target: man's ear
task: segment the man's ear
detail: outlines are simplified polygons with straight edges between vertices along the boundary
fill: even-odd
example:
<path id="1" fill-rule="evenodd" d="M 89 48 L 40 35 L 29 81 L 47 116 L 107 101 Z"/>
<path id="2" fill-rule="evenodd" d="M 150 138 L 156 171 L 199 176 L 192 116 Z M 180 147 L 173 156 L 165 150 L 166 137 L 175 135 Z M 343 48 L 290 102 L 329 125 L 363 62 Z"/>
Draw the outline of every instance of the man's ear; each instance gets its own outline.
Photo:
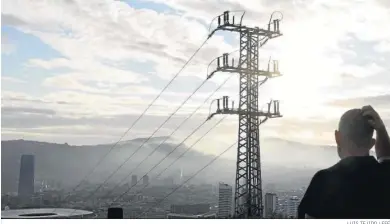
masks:
<path id="1" fill-rule="evenodd" d="M 335 141 L 338 146 L 340 145 L 340 134 L 338 130 L 335 130 Z"/>
<path id="2" fill-rule="evenodd" d="M 369 149 L 373 148 L 374 147 L 376 143 L 376 139 L 372 138 L 371 141 Z"/>

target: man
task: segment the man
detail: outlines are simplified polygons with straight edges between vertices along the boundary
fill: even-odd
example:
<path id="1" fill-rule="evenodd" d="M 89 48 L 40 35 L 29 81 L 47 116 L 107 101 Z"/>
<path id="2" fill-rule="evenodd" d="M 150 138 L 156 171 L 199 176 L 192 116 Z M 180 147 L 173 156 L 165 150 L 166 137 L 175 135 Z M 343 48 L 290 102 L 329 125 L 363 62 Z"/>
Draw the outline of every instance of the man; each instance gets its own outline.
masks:
<path id="1" fill-rule="evenodd" d="M 390 158 L 390 140 L 383 122 L 377 112 L 370 106 L 366 106 L 361 109 L 353 109 L 344 113 L 340 120 L 338 130 L 335 131 L 335 138 L 337 145 L 338 154 L 341 159 L 338 163 L 331 167 L 320 171 L 315 174 L 298 208 L 298 218 L 389 218 L 390 216 L 390 176 L 389 163 L 386 159 Z M 382 164 L 377 162 L 375 158 L 369 155 L 369 151 L 374 145 L 378 159 Z M 376 132 L 376 140 L 372 138 L 374 129 Z"/>

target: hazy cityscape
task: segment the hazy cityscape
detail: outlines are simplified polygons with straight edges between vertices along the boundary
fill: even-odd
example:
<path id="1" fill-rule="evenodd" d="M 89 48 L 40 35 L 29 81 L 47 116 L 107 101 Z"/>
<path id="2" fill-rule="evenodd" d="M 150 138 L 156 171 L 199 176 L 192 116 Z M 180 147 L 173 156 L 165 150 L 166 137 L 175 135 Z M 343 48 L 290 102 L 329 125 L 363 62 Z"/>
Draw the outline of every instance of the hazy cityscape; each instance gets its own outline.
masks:
<path id="1" fill-rule="evenodd" d="M 102 185 L 103 180 L 84 181 L 75 189 L 77 177 L 82 178 L 83 174 L 73 173 L 73 177 L 64 178 L 68 173 L 72 173 L 72 168 L 66 164 L 62 167 L 51 166 L 47 164 L 45 148 L 49 147 L 52 151 L 51 161 L 57 161 L 61 158 L 73 159 L 71 150 L 74 146 L 17 140 L 17 141 L 2 141 L 2 170 L 13 170 L 11 177 L 6 171 L 2 177 L 2 210 L 9 209 L 44 208 L 68 208 L 93 212 L 88 218 L 106 218 L 108 207 L 123 207 L 124 218 L 186 218 L 190 217 L 213 218 L 231 218 L 233 211 L 234 196 L 233 181 L 234 168 L 233 164 L 228 165 L 229 169 L 224 165 L 230 161 L 222 159 L 184 184 L 193 174 L 195 168 L 185 164 L 188 157 L 183 157 L 183 163 L 179 163 L 164 171 L 164 167 L 156 170 L 160 172 L 142 176 L 147 172 L 142 170 L 136 171 L 125 180 L 120 176 Z M 295 218 L 297 207 L 311 176 L 316 170 L 315 168 L 307 169 L 301 174 L 297 173 L 292 177 L 284 174 L 288 173 L 286 169 L 272 167 L 273 175 L 265 174 L 264 195 L 264 218 Z M 276 140 L 272 140 L 281 147 L 287 143 L 292 150 L 299 145 L 299 150 L 305 150 L 301 144 Z M 65 154 L 56 155 L 56 148 L 69 148 Z M 208 155 L 196 155 L 200 162 L 208 159 Z M 220 183 L 226 183 L 227 190 L 220 190 Z M 81 169 L 87 172 L 89 168 L 85 163 Z M 126 142 L 125 146 L 130 147 L 137 143 Z M 27 151 L 36 154 L 28 156 Z M 163 199 L 174 190 L 173 194 Z M 186 207 L 180 210 L 177 206 Z M 271 197 L 265 195 L 271 193 Z M 158 138 L 153 141 L 162 140 Z M 44 170 L 41 163 L 44 163 Z M 10 163 L 14 165 L 8 167 Z M 280 170 L 278 174 L 274 172 Z M 268 171 L 267 167 L 263 168 Z M 25 150 L 17 150 L 21 148 Z"/>
<path id="2" fill-rule="evenodd" d="M 233 187 L 225 183 L 198 183 L 184 184 L 185 178 L 182 172 L 178 172 L 175 176 L 169 176 L 163 179 L 157 179 L 147 176 L 140 177 L 134 174 L 130 182 L 118 187 L 115 183 L 102 186 L 86 182 L 82 183 L 77 191 L 68 191 L 61 183 L 54 180 L 35 180 L 33 185 L 28 183 L 28 179 L 32 179 L 35 174 L 23 167 L 20 168 L 19 192 L 2 193 L 2 210 L 34 208 L 53 208 L 53 212 L 57 208 L 67 208 L 93 211 L 93 218 L 106 218 L 108 207 L 123 207 L 124 218 L 184 218 L 189 217 L 210 218 L 231 218 L 233 213 Z M 287 191 L 278 191 L 266 188 L 264 214 L 264 218 L 296 218 L 297 206 L 305 191 L 304 187 Z M 178 187 L 180 187 L 172 196 L 159 203 L 165 196 Z M 27 156 L 30 161 L 24 162 L 31 166 L 34 162 L 34 156 Z M 116 191 L 112 192 L 113 187 Z"/>

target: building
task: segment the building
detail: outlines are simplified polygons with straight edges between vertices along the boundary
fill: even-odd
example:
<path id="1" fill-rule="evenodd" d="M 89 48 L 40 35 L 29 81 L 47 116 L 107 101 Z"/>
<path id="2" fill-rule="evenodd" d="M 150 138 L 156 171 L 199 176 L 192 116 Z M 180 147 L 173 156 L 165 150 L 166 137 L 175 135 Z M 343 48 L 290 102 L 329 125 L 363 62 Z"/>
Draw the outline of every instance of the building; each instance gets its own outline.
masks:
<path id="1" fill-rule="evenodd" d="M 132 187 L 137 185 L 137 175 L 132 175 L 131 181 L 131 185 Z"/>
<path id="2" fill-rule="evenodd" d="M 18 196 L 25 199 L 29 199 L 34 193 L 34 174 L 35 168 L 34 159 L 34 155 L 22 155 L 21 157 L 20 172 L 19 179 L 18 192 Z"/>
<path id="3" fill-rule="evenodd" d="M 1 211 L 1 218 L 4 219 L 54 219 L 75 218 L 77 219 L 82 218 L 93 218 L 94 215 L 93 212 L 82 210 L 71 209 L 57 208 L 44 208 L 40 209 L 23 209 L 7 210 Z"/>
<path id="4" fill-rule="evenodd" d="M 299 197 L 295 196 L 292 196 L 292 197 L 288 199 L 287 204 L 287 217 L 290 218 L 297 218 L 298 207 L 300 202 L 300 201 Z"/>
<path id="5" fill-rule="evenodd" d="M 232 211 L 232 201 L 233 191 L 231 186 L 227 184 L 223 183 L 219 183 L 218 194 L 218 210 L 217 214 L 219 218 L 227 218 L 231 217 Z"/>
<path id="6" fill-rule="evenodd" d="M 144 175 L 142 179 L 143 181 L 143 186 L 148 186 L 149 184 L 149 176 L 145 175 L 145 177 Z"/>
<path id="7" fill-rule="evenodd" d="M 273 193 L 266 193 L 265 196 L 264 217 L 265 218 L 274 218 L 274 216 L 277 210 L 278 200 L 277 195 Z"/>

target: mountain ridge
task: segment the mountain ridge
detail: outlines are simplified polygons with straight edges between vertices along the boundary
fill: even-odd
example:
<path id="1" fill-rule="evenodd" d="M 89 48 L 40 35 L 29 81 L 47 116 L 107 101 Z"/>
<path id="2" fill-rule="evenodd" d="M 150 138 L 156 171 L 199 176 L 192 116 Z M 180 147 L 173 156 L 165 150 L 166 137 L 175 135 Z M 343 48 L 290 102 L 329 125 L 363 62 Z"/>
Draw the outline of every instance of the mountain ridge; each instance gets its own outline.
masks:
<path id="1" fill-rule="evenodd" d="M 35 171 L 37 179 L 52 179 L 63 182 L 67 186 L 74 186 L 86 175 L 111 148 L 112 144 L 75 146 L 73 145 L 22 140 L 9 140 L 1 142 L 2 164 L 2 192 L 16 191 L 19 173 L 20 157 L 24 154 L 35 154 Z M 281 140 L 282 141 L 262 141 L 261 146 L 262 175 L 265 183 L 275 183 L 279 186 L 293 187 L 307 184 L 313 174 L 320 168 L 332 165 L 333 161 L 337 161 L 337 151 L 325 149 L 320 146 L 313 146 Z M 168 154 L 170 155 L 151 173 L 151 177 L 162 170 L 189 148 L 184 144 L 179 146 L 174 153 L 169 154 L 178 145 L 168 141 L 160 145 L 164 137 L 157 137 L 144 144 L 142 150 L 138 150 L 144 139 L 140 138 L 128 141 L 124 141 L 122 145 L 115 147 L 108 155 L 103 162 L 88 179 L 91 182 L 100 183 L 137 150 L 134 155 L 110 181 L 117 182 L 130 172 L 141 176 Z M 209 155 L 197 150 L 190 150 L 169 169 L 165 173 L 162 177 L 169 175 L 178 175 L 180 169 L 186 170 L 186 176 L 194 173 L 213 159 L 216 155 Z M 197 176 L 195 181 L 213 182 L 217 176 L 219 181 L 233 182 L 235 174 L 235 156 L 230 159 L 221 157 L 203 172 Z M 136 166 L 148 156 L 159 144 L 159 149 L 134 171 Z M 316 149 L 306 150 L 315 147 Z"/>

